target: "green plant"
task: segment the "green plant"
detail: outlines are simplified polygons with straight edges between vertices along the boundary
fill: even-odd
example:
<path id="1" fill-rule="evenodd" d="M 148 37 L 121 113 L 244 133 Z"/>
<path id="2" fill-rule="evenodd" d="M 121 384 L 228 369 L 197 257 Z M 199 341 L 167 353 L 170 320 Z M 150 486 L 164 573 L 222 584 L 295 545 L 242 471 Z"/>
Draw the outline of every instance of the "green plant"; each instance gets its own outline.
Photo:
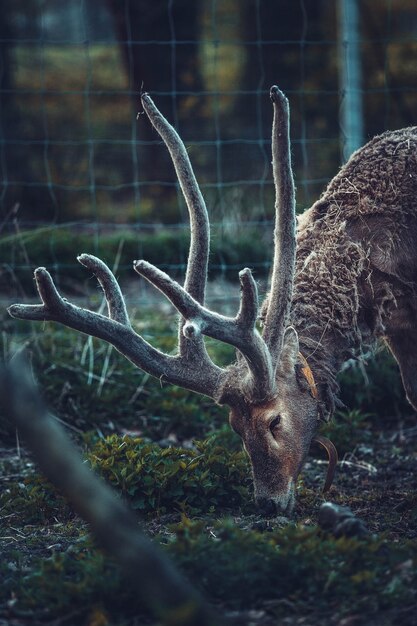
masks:
<path id="1" fill-rule="evenodd" d="M 232 521 L 223 520 L 215 523 L 208 529 L 203 522 L 185 519 L 180 524 L 172 527 L 176 534 L 170 538 L 167 548 L 169 552 L 193 580 L 199 580 L 208 595 L 233 607 L 254 606 L 262 601 L 283 599 L 297 603 L 298 609 L 313 606 L 317 609 L 333 606 L 342 612 L 349 612 L 354 604 L 355 609 L 366 613 L 397 606 L 399 602 L 408 603 L 415 601 L 416 593 L 412 581 L 417 582 L 417 571 L 409 560 L 417 558 L 417 545 L 415 541 L 404 545 L 393 546 L 380 537 L 363 539 L 341 537 L 337 539 L 315 528 L 305 528 L 293 525 L 263 533 L 239 529 Z"/>
<path id="2" fill-rule="evenodd" d="M 24 519 L 27 524 L 39 524 L 47 521 L 53 518 L 68 519 L 75 517 L 70 508 L 65 500 L 49 482 L 40 475 L 31 473 L 25 478 L 18 482 L 11 482 L 7 488 L 3 489 L 0 495 L 0 508 L 4 514 L 14 518 L 14 520 Z"/>
<path id="3" fill-rule="evenodd" d="M 363 413 L 375 416 L 379 419 L 397 417 L 402 414 L 408 414 L 413 411 L 406 399 L 398 365 L 390 353 L 386 350 L 379 350 L 368 358 L 366 363 L 360 362 L 353 362 L 339 376 L 341 387 L 341 399 L 349 408 L 356 409 Z"/>
<path id="4" fill-rule="evenodd" d="M 232 450 L 218 444 L 214 435 L 206 440 L 195 442 L 195 449 L 173 448 L 163 448 L 153 443 L 140 439 L 113 435 L 94 444 L 87 454 L 91 466 L 128 499 L 132 507 L 146 513 L 155 512 L 160 514 L 180 510 L 195 514 L 200 513 L 251 507 L 250 485 L 251 479 L 247 458 L 244 452 Z"/>
<path id="5" fill-rule="evenodd" d="M 331 422 L 325 424 L 321 427 L 320 432 L 332 440 L 340 454 L 344 454 L 354 449 L 354 447 L 360 443 L 365 443 L 371 441 L 370 421 L 371 415 L 356 409 L 348 411 L 338 411 Z"/>
<path id="6" fill-rule="evenodd" d="M 0 572 L 2 583 L 0 590 L 0 604 L 11 602 L 19 612 L 24 612 L 27 619 L 32 619 L 36 622 L 67 614 L 78 624 L 93 624 L 92 616 L 102 613 L 104 619 L 108 611 L 117 612 L 121 614 L 140 609 L 130 586 L 121 577 L 118 567 L 94 545 L 87 535 L 70 544 L 64 552 L 54 552 L 48 558 L 36 556 L 23 565 L 22 558 L 12 553 L 8 553 L 8 562 L 0 562 Z M 98 623 L 107 624 L 107 619 Z"/>
<path id="7" fill-rule="evenodd" d="M 127 360 L 114 349 L 96 340 L 90 340 L 65 328 L 58 328 L 51 324 L 45 325 L 40 332 L 29 323 L 19 323 L 19 335 L 14 320 L 5 319 L 3 327 L 5 331 L 0 337 L 0 344 L 3 338 L 3 352 L 12 354 L 25 342 L 33 355 L 33 368 L 43 394 L 52 411 L 70 427 L 80 432 L 99 427 L 105 433 L 123 429 L 135 432 L 152 439 L 161 440 L 173 432 L 179 441 L 194 437 L 203 438 L 212 431 L 224 425 L 226 421 L 226 411 L 204 397 L 171 385 L 161 386 L 160 381 L 141 373 Z M 150 313 L 143 314 L 138 322 L 145 337 L 160 348 L 167 349 L 177 340 L 170 328 L 171 317 L 160 319 Z M 231 353 L 229 346 L 224 347 L 213 341 L 208 348 L 218 363 L 226 362 Z M 7 441 L 14 441 L 16 436 L 15 429 L 5 420 L 0 420 L 0 433 Z"/>

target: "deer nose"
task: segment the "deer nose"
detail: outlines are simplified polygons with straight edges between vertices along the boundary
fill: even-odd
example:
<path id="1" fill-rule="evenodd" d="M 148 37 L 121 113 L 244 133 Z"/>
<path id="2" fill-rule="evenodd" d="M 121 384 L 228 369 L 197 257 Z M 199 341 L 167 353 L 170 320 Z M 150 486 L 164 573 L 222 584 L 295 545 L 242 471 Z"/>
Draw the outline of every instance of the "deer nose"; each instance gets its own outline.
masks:
<path id="1" fill-rule="evenodd" d="M 258 506 L 261 513 L 262 514 L 268 517 L 271 517 L 277 513 L 277 508 L 276 504 L 272 499 L 264 498 L 259 498 L 257 501 Z"/>

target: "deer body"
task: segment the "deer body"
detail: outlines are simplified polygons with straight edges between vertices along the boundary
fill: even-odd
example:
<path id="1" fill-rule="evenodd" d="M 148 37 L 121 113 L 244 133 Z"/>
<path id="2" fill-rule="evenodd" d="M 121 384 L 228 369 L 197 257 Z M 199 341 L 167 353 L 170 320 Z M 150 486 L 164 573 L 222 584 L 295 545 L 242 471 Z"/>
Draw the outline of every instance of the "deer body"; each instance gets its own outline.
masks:
<path id="1" fill-rule="evenodd" d="M 320 419 L 329 419 L 337 402 L 337 374 L 343 361 L 357 352 L 361 346 L 383 337 L 399 363 L 408 399 L 417 410 L 417 183 L 417 127 L 380 135 L 354 154 L 329 185 L 319 201 L 301 216 L 296 240 L 294 187 L 290 156 L 288 101 L 276 86 L 270 91 L 273 105 L 272 158 L 276 197 L 276 223 L 274 235 L 274 254 L 270 293 L 262 308 L 263 331 L 259 333 L 256 327 L 259 310 L 257 287 L 249 268 L 240 272 L 241 295 L 240 308 L 235 317 L 225 317 L 207 309 L 204 304 L 209 248 L 209 227 L 207 211 L 182 141 L 146 94 L 142 95 L 142 107 L 169 149 L 190 214 L 191 240 L 187 270 L 183 287 L 147 261 L 134 261 L 134 270 L 163 292 L 180 313 L 178 355 L 167 355 L 154 348 L 132 329 L 119 285 L 109 268 L 93 255 L 83 254 L 77 260 L 95 274 L 107 299 L 108 317 L 76 306 L 61 297 L 45 267 L 34 270 L 41 305 L 11 305 L 9 314 L 22 319 L 58 321 L 72 328 L 110 342 L 133 363 L 158 378 L 213 398 L 217 403 L 230 405 L 230 425 L 242 438 L 252 466 L 256 501 L 265 513 L 290 512 L 294 506 L 296 481 L 313 438 L 328 450 L 330 463 L 326 486 L 330 485 L 337 456 L 333 445 L 315 433 Z M 204 336 L 210 336 L 236 347 L 236 362 L 227 368 L 218 367 L 205 351 Z"/>
<path id="2" fill-rule="evenodd" d="M 321 412 L 325 420 L 332 414 L 337 396 L 336 376 L 343 362 L 379 338 L 384 339 L 398 361 L 409 401 L 417 408 L 417 377 L 411 364 L 417 365 L 417 126 L 377 136 L 355 153 L 330 184 L 319 200 L 301 216 L 297 238 L 297 258 L 290 321 L 298 333 L 301 352 L 306 356 L 313 371 L 319 388 Z"/>
<path id="3" fill-rule="evenodd" d="M 297 235 L 297 256 L 289 323 L 298 337 L 287 350 L 287 368 L 283 357 L 280 365 L 286 373 L 278 386 L 281 398 L 290 384 L 287 399 L 279 408 L 282 429 L 286 420 L 288 430 L 296 435 L 299 452 L 306 454 L 317 424 L 314 406 L 301 410 L 304 418 L 300 427 L 299 418 L 302 399 L 294 384 L 294 377 L 300 387 L 307 389 L 305 378 L 296 373 L 299 366 L 299 351 L 306 358 L 313 373 L 318 393 L 317 404 L 319 418 L 329 421 L 338 402 L 337 376 L 343 363 L 380 339 L 384 340 L 398 362 L 408 400 L 417 411 L 417 126 L 379 135 L 356 152 L 330 183 L 320 199 L 299 217 Z M 292 508 L 293 486 L 284 489 L 284 497 L 276 498 L 277 488 L 269 486 L 272 481 L 260 479 L 258 492 L 265 509 L 274 510 L 273 503 L 284 509 Z M 294 469 L 280 450 L 280 477 L 294 475 Z M 262 320 L 269 305 L 269 298 L 263 303 Z M 269 458 L 274 454 L 271 444 Z M 302 395 L 306 403 L 306 390 Z M 262 465 L 256 460 L 254 467 Z"/>

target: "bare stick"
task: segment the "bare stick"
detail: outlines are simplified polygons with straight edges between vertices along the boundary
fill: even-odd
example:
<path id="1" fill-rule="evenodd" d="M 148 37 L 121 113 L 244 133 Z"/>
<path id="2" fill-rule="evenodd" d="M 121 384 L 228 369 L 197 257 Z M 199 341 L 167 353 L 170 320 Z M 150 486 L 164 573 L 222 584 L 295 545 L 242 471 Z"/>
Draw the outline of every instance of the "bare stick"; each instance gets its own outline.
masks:
<path id="1" fill-rule="evenodd" d="M 163 553 L 139 532 L 137 519 L 106 485 L 87 468 L 80 456 L 57 423 L 48 413 L 37 391 L 27 364 L 20 356 L 8 370 L 0 369 L 0 407 L 17 425 L 41 469 L 51 482 L 61 490 L 77 511 L 91 526 L 93 533 L 101 544 L 119 563 L 125 575 L 134 582 L 137 592 L 144 604 L 165 624 L 172 626 L 216 626 L 224 622 L 203 600 L 193 587 L 186 582 Z"/>

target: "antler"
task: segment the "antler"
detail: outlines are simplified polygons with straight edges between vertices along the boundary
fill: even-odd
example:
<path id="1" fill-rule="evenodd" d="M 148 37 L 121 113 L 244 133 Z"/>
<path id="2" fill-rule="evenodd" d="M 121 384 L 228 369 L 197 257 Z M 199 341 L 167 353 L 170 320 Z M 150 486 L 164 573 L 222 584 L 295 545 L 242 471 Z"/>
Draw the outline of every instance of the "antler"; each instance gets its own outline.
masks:
<path id="1" fill-rule="evenodd" d="M 229 404 L 236 393 L 250 394 L 252 401 L 265 399 L 275 392 L 274 360 L 281 339 L 278 331 L 288 309 L 277 316 L 274 305 L 269 307 L 263 339 L 255 328 L 258 311 L 258 297 L 256 285 L 250 270 L 246 268 L 240 273 L 241 297 L 239 313 L 233 318 L 220 315 L 204 307 L 209 247 L 209 225 L 206 207 L 191 166 L 184 144 L 176 132 L 159 111 L 148 94 L 142 94 L 142 104 L 148 117 L 168 147 L 189 211 L 191 227 L 191 240 L 185 282 L 183 287 L 164 273 L 145 261 L 135 261 L 134 269 L 164 293 L 182 315 L 179 325 L 179 354 L 173 357 L 154 348 L 135 332 L 130 323 L 122 293 L 115 277 L 102 260 L 84 253 L 77 260 L 94 273 L 103 289 L 108 304 L 108 317 L 71 304 L 59 294 L 50 275 L 45 268 L 35 269 L 35 278 L 42 305 L 15 304 L 9 307 L 9 314 L 20 319 L 57 321 L 71 328 L 108 341 L 137 366 L 154 376 Z M 281 204 L 287 207 L 291 177 L 283 162 L 288 154 L 288 128 L 283 138 L 282 133 L 288 125 L 288 108 L 286 99 L 277 88 L 272 88 L 271 95 L 274 105 L 273 157 L 275 181 Z M 236 384 L 234 369 L 223 369 L 214 364 L 206 352 L 203 335 L 213 337 L 236 347 L 247 363 L 247 372 L 239 378 L 239 389 L 233 389 Z M 289 296 L 288 278 L 283 277 L 279 268 L 292 254 L 277 254 L 274 263 L 273 295 L 283 283 L 286 290 L 283 300 L 285 304 Z M 276 239 L 285 251 L 289 234 L 281 237 L 281 231 L 288 231 L 285 224 L 277 226 Z M 278 152 L 284 149 L 284 157 L 277 166 Z"/>
<path id="2" fill-rule="evenodd" d="M 238 314 L 233 318 L 224 316 L 211 311 L 201 305 L 182 287 L 165 273 L 145 261 L 137 261 L 133 264 L 135 270 L 158 288 L 172 303 L 183 316 L 187 320 L 182 328 L 183 335 L 190 340 L 198 340 L 203 334 L 232 345 L 238 349 L 246 360 L 249 370 L 249 379 L 242 386 L 242 391 L 250 392 L 252 399 L 258 395 L 261 400 L 270 393 L 274 387 L 273 369 L 269 352 L 265 343 L 255 327 L 258 310 L 258 297 L 256 284 L 250 271 L 247 267 L 239 273 L 241 285 L 241 302 Z M 222 384 L 226 383 L 226 374 L 227 370 L 223 370 L 225 376 Z"/>
<path id="3" fill-rule="evenodd" d="M 268 298 L 268 306 L 264 326 L 263 337 L 269 349 L 274 367 L 278 362 L 282 347 L 284 333 L 287 322 L 291 301 L 295 268 L 296 239 L 295 234 L 295 191 L 291 163 L 289 128 L 289 107 L 288 100 L 278 87 L 272 86 L 270 92 L 274 113 L 272 136 L 272 159 L 276 196 L 275 212 L 274 255 L 270 294 Z"/>
<path id="4" fill-rule="evenodd" d="M 8 310 L 11 316 L 20 319 L 39 321 L 57 321 L 71 328 L 104 340 L 110 343 L 137 366 L 154 376 L 215 398 L 220 378 L 223 371 L 210 360 L 199 361 L 200 373 L 190 354 L 187 358 L 167 355 L 153 347 L 134 331 L 128 318 L 122 293 L 113 274 L 103 261 L 91 255 L 83 254 L 78 257 L 78 261 L 95 274 L 103 289 L 108 305 L 108 317 L 72 304 L 62 297 L 57 290 L 50 274 L 45 268 L 39 268 L 34 271 L 37 288 L 43 304 L 37 305 L 13 304 Z"/>
<path id="5" fill-rule="evenodd" d="M 189 252 L 184 287 L 187 292 L 200 303 L 204 305 L 207 279 L 208 262 L 210 243 L 210 234 L 208 212 L 196 179 L 184 144 L 176 131 L 163 116 L 157 108 L 148 93 L 142 93 L 141 98 L 142 106 L 152 124 L 162 138 L 170 153 L 181 189 L 185 199 L 189 213 L 191 235 Z M 179 329 L 179 342 L 180 354 L 184 354 L 187 349 L 187 340 L 181 332 L 185 320 L 182 320 Z M 193 350 L 206 351 L 201 336 L 199 341 L 194 342 Z"/>

